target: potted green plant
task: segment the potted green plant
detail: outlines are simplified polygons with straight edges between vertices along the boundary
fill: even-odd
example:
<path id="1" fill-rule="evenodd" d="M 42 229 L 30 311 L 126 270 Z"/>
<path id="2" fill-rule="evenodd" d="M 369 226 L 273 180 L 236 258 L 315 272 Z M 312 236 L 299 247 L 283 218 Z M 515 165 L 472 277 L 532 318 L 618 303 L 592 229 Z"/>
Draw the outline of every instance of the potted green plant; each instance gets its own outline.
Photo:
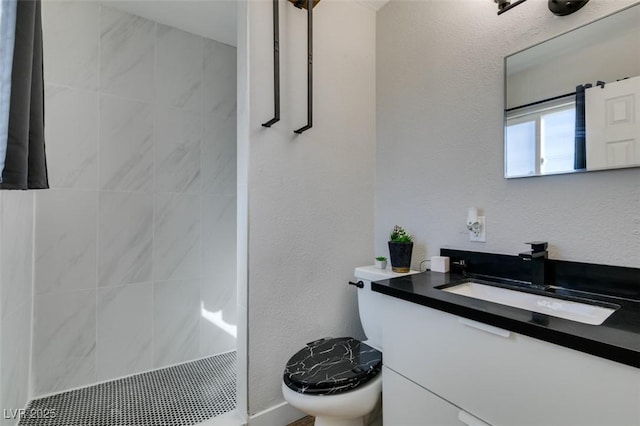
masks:
<path id="1" fill-rule="evenodd" d="M 387 258 L 384 256 L 377 256 L 375 259 L 375 267 L 381 269 L 386 269 L 387 265 Z"/>
<path id="2" fill-rule="evenodd" d="M 396 225 L 391 232 L 389 242 L 388 242 L 391 265 L 394 272 L 399 272 L 404 273 L 410 270 L 413 245 L 413 237 L 409 234 L 400 226 Z"/>

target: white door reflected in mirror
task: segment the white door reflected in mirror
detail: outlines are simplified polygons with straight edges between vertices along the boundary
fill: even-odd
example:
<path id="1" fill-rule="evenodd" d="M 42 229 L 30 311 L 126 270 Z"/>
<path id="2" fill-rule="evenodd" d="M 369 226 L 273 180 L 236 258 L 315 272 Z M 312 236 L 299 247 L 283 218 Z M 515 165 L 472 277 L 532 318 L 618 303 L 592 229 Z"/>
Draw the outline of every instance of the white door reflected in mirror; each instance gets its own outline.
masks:
<path id="1" fill-rule="evenodd" d="M 640 76 L 608 84 L 603 87 L 595 87 L 585 91 L 586 152 L 587 158 L 587 170 L 593 170 L 626 167 L 640 165 L 640 109 L 637 100 L 640 96 Z"/>

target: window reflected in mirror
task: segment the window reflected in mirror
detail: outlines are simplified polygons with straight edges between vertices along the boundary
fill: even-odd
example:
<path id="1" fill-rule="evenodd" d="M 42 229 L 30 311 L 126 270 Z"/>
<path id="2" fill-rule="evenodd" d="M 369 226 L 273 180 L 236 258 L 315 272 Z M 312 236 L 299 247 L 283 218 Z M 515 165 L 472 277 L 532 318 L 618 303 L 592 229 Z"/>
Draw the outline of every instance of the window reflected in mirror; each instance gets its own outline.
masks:
<path id="1" fill-rule="evenodd" d="M 505 152 L 506 150 L 506 177 L 520 177 L 532 175 L 574 172 L 575 156 L 575 101 L 566 101 L 552 105 L 547 105 L 525 111 L 513 111 L 507 114 Z"/>

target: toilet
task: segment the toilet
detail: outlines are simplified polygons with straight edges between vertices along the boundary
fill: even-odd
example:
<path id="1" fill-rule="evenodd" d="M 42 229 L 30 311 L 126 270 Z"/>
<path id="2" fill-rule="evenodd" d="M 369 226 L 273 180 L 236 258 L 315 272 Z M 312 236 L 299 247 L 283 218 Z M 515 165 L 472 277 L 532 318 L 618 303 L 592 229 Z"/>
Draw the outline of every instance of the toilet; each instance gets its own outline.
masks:
<path id="1" fill-rule="evenodd" d="M 396 273 L 388 269 L 379 269 L 372 266 L 357 267 L 354 272 L 357 281 L 364 284 L 362 288 L 357 288 L 359 316 L 367 339 L 363 342 L 350 337 L 322 338 L 309 343 L 290 358 L 286 365 L 283 377 L 282 390 L 285 400 L 294 407 L 307 414 L 315 417 L 315 426 L 365 426 L 365 417 L 377 406 L 382 390 L 382 305 L 385 295 L 371 291 L 371 282 L 407 275 L 406 273 Z"/>

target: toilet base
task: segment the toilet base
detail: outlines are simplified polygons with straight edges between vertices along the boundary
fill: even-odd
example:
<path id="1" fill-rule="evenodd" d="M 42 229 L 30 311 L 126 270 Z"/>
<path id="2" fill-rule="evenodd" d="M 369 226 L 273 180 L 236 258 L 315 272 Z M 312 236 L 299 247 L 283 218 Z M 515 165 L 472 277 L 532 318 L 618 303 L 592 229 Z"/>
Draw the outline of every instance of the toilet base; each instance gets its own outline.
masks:
<path id="1" fill-rule="evenodd" d="M 314 426 L 350 426 L 354 425 L 373 426 L 383 426 L 382 419 L 382 400 L 379 399 L 373 411 L 361 418 L 349 419 L 337 419 L 322 417 L 320 417 L 320 423 L 317 417 L 315 420 Z"/>
<path id="2" fill-rule="evenodd" d="M 371 424 L 370 417 L 381 417 L 379 411 L 382 387 L 382 374 L 378 374 L 375 378 L 355 390 L 333 395 L 310 395 L 298 393 L 290 389 L 283 383 L 282 390 L 285 400 L 294 407 L 303 412 L 315 417 L 315 426 L 366 426 Z"/>
<path id="3" fill-rule="evenodd" d="M 349 419 L 339 419 L 327 417 L 320 416 L 315 418 L 314 426 L 365 426 L 364 417 L 361 417 Z"/>

